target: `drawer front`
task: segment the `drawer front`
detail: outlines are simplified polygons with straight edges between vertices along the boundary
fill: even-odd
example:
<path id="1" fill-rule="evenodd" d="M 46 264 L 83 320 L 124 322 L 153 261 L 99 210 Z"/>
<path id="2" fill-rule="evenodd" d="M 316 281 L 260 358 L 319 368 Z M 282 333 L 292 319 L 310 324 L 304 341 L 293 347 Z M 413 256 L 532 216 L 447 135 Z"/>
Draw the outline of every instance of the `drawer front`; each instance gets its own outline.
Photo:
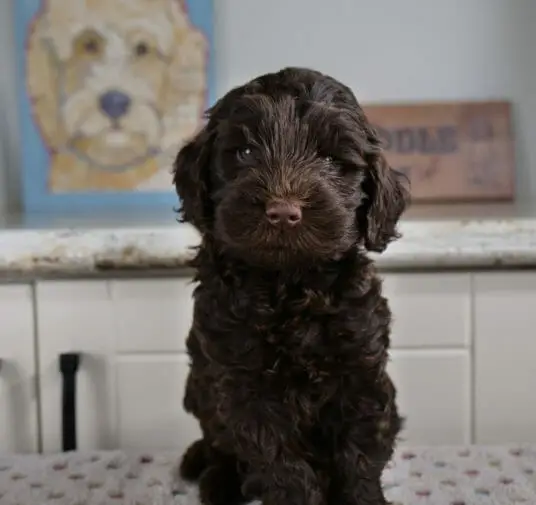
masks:
<path id="1" fill-rule="evenodd" d="M 62 424 L 61 420 L 62 402 L 62 381 L 58 361 L 60 353 L 81 352 L 83 356 L 77 379 L 77 426 L 78 446 L 80 450 L 111 449 L 116 448 L 115 413 L 115 376 L 113 364 L 115 353 L 115 326 L 107 281 L 46 281 L 37 283 L 37 316 L 39 332 L 39 354 L 41 409 L 43 445 L 44 452 L 61 452 Z"/>
<path id="2" fill-rule="evenodd" d="M 117 330 L 117 352 L 150 352 L 183 351 L 185 347 L 185 340 L 187 336 L 192 322 L 193 312 L 193 291 L 195 286 L 190 278 L 161 279 L 125 280 L 110 281 L 110 291 Z"/>
<path id="3" fill-rule="evenodd" d="M 387 274 L 384 279 L 384 294 L 388 299 L 393 315 L 392 343 L 393 347 L 405 348 L 432 347 L 466 347 L 470 344 L 471 324 L 471 283 L 469 274 L 436 273 L 428 274 L 410 273 L 412 274 Z"/>
<path id="4" fill-rule="evenodd" d="M 392 352 L 392 358 L 388 368 L 399 394 L 398 404 L 401 415 L 406 418 L 406 425 L 402 437 L 404 444 L 419 445 L 464 444 L 470 442 L 471 411 L 470 404 L 470 360 L 468 351 L 462 350 L 435 351 L 431 350 L 401 350 Z"/>

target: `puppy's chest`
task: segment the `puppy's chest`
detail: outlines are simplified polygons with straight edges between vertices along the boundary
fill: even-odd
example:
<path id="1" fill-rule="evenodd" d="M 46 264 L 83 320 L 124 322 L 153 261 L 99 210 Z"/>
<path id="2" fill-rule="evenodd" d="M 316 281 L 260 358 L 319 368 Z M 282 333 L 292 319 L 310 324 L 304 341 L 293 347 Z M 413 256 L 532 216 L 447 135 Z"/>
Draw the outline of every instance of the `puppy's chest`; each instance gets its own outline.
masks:
<path id="1" fill-rule="evenodd" d="M 228 329 L 233 335 L 232 339 L 237 361 L 246 355 L 253 369 L 262 370 L 264 377 L 274 382 L 281 381 L 298 384 L 305 382 L 308 388 L 334 381 L 355 365 L 356 345 L 356 328 L 346 311 L 337 306 L 329 297 L 307 293 L 302 296 L 285 300 L 278 304 L 261 303 L 253 300 L 244 312 L 230 314 Z"/>
<path id="2" fill-rule="evenodd" d="M 268 394 L 279 394 L 282 399 L 306 410 L 310 408 L 307 403 L 319 405 L 325 403 L 337 393 L 344 381 L 349 367 L 348 356 L 345 356 L 340 345 L 331 333 L 328 321 L 312 316 L 285 321 L 281 324 L 272 323 L 249 329 L 255 333 L 254 338 L 257 344 L 258 374 L 262 388 L 266 388 Z"/>
<path id="3" fill-rule="evenodd" d="M 221 296 L 214 299 L 214 303 L 204 303 L 203 308 L 217 306 L 219 310 L 204 311 L 198 321 L 207 342 L 205 348 L 208 355 L 224 367 L 233 366 L 263 377 L 266 384 L 291 385 L 296 389 L 304 388 L 308 391 L 338 382 L 340 378 L 354 370 L 362 352 L 361 341 L 366 340 L 366 329 L 361 325 L 356 326 L 356 321 L 362 319 L 359 304 L 337 300 L 332 295 L 312 290 L 300 289 L 291 294 L 284 294 L 279 298 L 264 289 L 253 293 L 233 293 L 228 298 L 231 302 L 223 303 Z"/>
<path id="4" fill-rule="evenodd" d="M 332 349 L 336 346 L 335 333 L 347 331 L 350 329 L 346 322 L 347 316 L 341 308 L 330 296 L 309 291 L 304 291 L 300 296 L 290 297 L 269 301 L 262 298 L 258 300 L 252 300 L 243 314 L 237 314 L 235 322 L 243 331 L 251 333 L 252 337 L 271 346 L 318 351 L 321 346 L 331 345 Z"/>
<path id="5" fill-rule="evenodd" d="M 251 383 L 254 390 L 260 392 L 262 396 L 280 404 L 283 410 L 289 412 L 291 416 L 296 417 L 296 422 L 308 424 L 317 419 L 322 408 L 340 394 L 343 382 L 341 377 L 328 372 L 325 368 L 313 361 L 305 358 L 270 352 L 266 352 L 264 356 L 265 367 L 252 377 Z"/>

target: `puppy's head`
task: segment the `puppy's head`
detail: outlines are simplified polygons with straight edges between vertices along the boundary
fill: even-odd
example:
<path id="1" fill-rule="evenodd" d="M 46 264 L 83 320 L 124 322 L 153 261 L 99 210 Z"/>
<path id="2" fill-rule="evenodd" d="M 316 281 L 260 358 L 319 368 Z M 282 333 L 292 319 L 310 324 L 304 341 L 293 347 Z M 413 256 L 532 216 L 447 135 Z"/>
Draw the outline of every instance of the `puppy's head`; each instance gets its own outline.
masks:
<path id="1" fill-rule="evenodd" d="M 287 68 L 277 73 L 264 75 L 229 92 L 209 111 L 207 124 L 199 134 L 183 147 L 176 158 L 174 180 L 182 205 L 182 219 L 196 226 L 202 234 L 210 235 L 228 252 L 249 262 L 269 268 L 280 268 L 290 264 L 314 263 L 335 259 L 358 243 L 372 251 L 381 252 L 397 236 L 396 225 L 408 201 L 408 193 L 396 172 L 389 167 L 380 149 L 379 141 L 350 89 L 330 77 L 309 69 Z"/>

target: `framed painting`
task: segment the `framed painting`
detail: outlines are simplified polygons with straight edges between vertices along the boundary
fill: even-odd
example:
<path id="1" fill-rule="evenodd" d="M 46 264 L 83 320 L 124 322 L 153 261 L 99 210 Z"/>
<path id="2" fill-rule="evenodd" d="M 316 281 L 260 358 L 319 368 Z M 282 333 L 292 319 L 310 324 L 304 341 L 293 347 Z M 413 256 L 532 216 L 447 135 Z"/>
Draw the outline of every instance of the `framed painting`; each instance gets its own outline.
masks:
<path id="1" fill-rule="evenodd" d="M 178 205 L 170 174 L 173 159 L 183 142 L 200 127 L 204 112 L 215 100 L 213 63 L 212 0 L 17 0 L 14 5 L 19 88 L 18 105 L 20 117 L 21 169 L 24 208 L 28 212 L 69 212 L 99 209 L 172 208 Z"/>

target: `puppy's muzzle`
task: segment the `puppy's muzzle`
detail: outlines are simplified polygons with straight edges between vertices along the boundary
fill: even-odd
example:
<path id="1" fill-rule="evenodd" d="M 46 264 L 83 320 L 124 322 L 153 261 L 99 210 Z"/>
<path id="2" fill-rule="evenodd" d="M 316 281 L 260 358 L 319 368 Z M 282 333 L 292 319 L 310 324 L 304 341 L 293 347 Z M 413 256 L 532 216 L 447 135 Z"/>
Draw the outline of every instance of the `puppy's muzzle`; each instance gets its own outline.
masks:
<path id="1" fill-rule="evenodd" d="M 266 205 L 266 216 L 268 221 L 275 226 L 296 226 L 302 221 L 302 211 L 300 205 L 296 202 L 284 200 L 273 200 Z"/>

